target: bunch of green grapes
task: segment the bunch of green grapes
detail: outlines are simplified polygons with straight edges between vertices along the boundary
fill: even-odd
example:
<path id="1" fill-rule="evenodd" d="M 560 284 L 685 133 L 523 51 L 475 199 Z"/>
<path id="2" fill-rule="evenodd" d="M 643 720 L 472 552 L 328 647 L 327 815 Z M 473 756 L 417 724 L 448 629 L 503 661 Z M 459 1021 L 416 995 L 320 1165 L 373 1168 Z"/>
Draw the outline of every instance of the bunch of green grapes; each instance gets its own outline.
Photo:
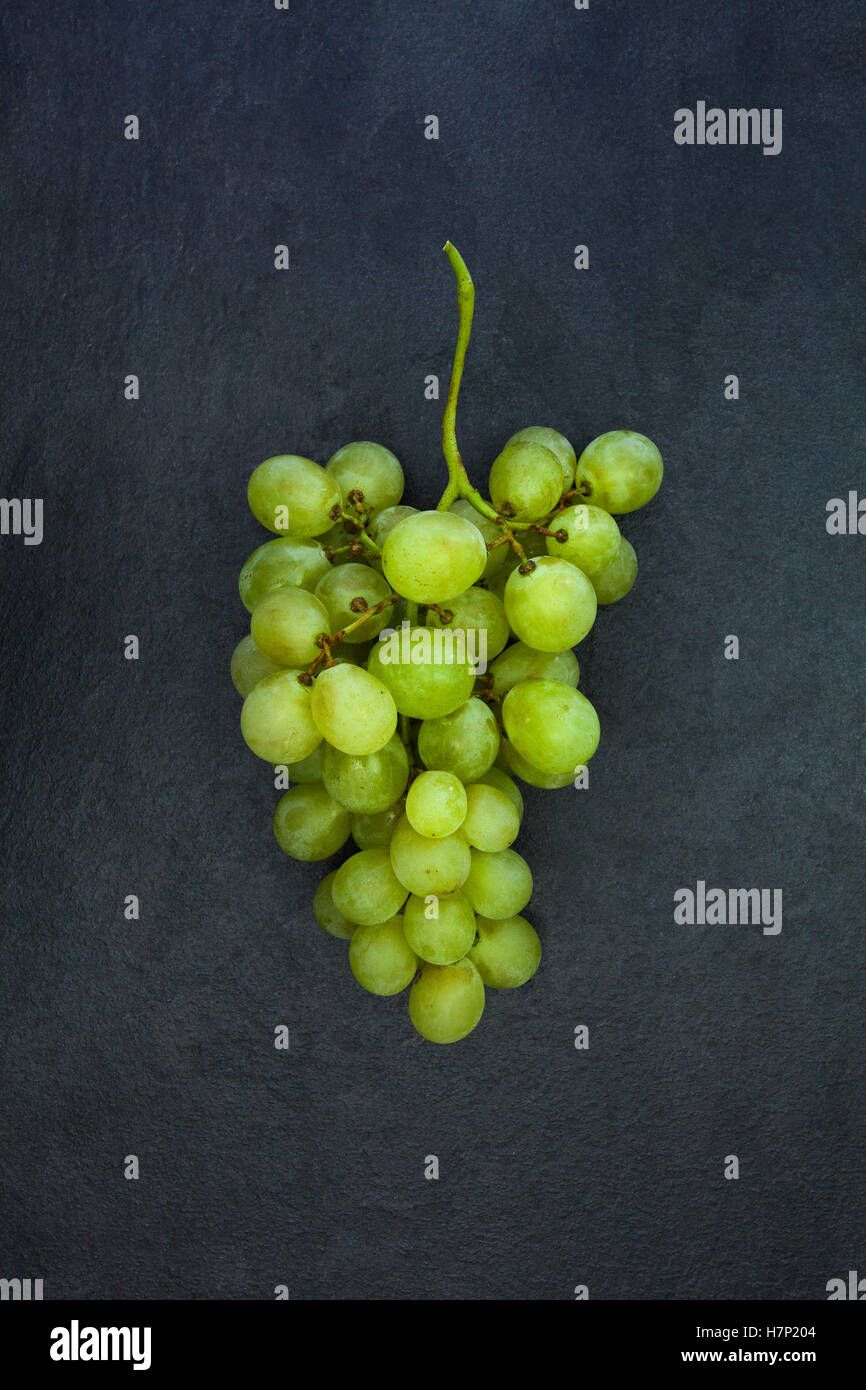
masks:
<path id="1" fill-rule="evenodd" d="M 511 437 L 491 466 L 486 500 L 449 458 L 450 485 L 436 511 L 403 504 L 404 472 L 392 451 L 368 441 L 345 445 L 323 466 L 296 454 L 268 458 L 252 475 L 247 493 L 254 516 L 276 536 L 255 549 L 240 572 L 239 589 L 251 623 L 232 656 L 232 678 L 243 702 L 240 728 L 250 750 L 277 769 L 277 785 L 285 789 L 273 812 L 277 845 L 291 858 L 316 863 L 343 856 L 318 883 L 311 912 L 326 933 L 348 942 L 349 967 L 362 988 L 381 997 L 408 991 L 408 1014 L 418 1034 L 442 1045 L 462 1039 L 480 1023 L 487 990 L 512 990 L 530 981 L 543 954 L 539 935 L 524 915 L 533 889 L 532 870 L 515 847 L 524 811 L 518 780 L 536 788 L 563 788 L 575 784 L 599 745 L 600 725 L 594 706 L 578 688 L 580 669 L 573 650 L 593 628 L 599 606 L 615 603 L 631 591 L 638 570 L 635 553 L 615 519 L 649 502 L 662 481 L 662 459 L 656 446 L 643 435 L 619 429 L 592 440 L 578 458 L 566 437 L 549 427 L 529 427 Z"/>

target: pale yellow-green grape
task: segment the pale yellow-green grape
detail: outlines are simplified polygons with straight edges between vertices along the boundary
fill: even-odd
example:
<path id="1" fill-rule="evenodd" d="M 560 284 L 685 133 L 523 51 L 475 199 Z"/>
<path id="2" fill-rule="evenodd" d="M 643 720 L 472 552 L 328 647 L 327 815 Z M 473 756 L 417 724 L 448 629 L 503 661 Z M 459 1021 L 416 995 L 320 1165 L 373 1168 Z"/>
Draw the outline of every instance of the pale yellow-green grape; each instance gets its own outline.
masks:
<path id="1" fill-rule="evenodd" d="M 246 698 L 241 713 L 241 730 L 246 743 L 255 754 L 274 765 L 297 762 L 307 757 L 321 742 L 322 736 L 312 717 L 310 689 L 297 679 L 301 673 L 296 670 L 279 671 L 259 681 Z"/>
<path id="2" fill-rule="evenodd" d="M 394 735 L 384 747 L 368 755 L 348 754 L 326 743 L 323 761 L 323 783 L 330 795 L 352 813 L 377 814 L 386 810 L 401 796 L 409 777 L 409 762 L 406 748 L 398 736 Z"/>
<path id="3" fill-rule="evenodd" d="M 469 953 L 469 957 L 478 969 L 485 986 L 500 989 L 519 988 L 534 975 L 540 963 L 542 951 L 540 939 L 532 926 L 520 915 L 495 921 L 482 916 L 477 918 L 478 940 Z"/>
<path id="4" fill-rule="evenodd" d="M 350 836 L 351 814 L 336 802 L 320 784 L 295 785 L 282 796 L 276 807 L 273 823 L 274 834 L 280 847 L 294 859 L 311 862 L 323 860 L 336 853 Z"/>
<path id="5" fill-rule="evenodd" d="M 289 783 L 308 784 L 322 781 L 324 752 L 327 746 L 324 742 L 320 742 L 318 746 L 305 758 L 296 763 L 287 764 Z"/>
<path id="6" fill-rule="evenodd" d="M 428 627 L 441 628 L 453 631 L 459 629 L 477 634 L 484 633 L 483 645 L 478 635 L 474 640 L 473 646 L 467 648 L 478 666 L 482 658 L 488 664 L 505 648 L 510 636 L 510 629 L 502 601 L 488 589 L 474 586 L 442 606 L 442 613 L 452 615 L 446 623 L 441 615 L 433 610 L 428 610 L 426 622 Z"/>
<path id="7" fill-rule="evenodd" d="M 512 436 L 506 443 L 505 448 L 517 443 L 530 443 L 544 446 L 558 458 L 562 472 L 562 493 L 566 492 L 572 487 L 575 473 L 576 459 L 575 451 L 566 437 L 551 427 L 526 427 Z"/>
<path id="8" fill-rule="evenodd" d="M 324 605 L 329 615 L 330 631 L 336 633 L 356 622 L 362 615 L 363 610 L 353 610 L 351 606 L 354 599 L 364 600 L 368 609 L 391 596 L 391 590 L 384 577 L 365 564 L 351 562 L 332 569 L 320 580 L 315 589 L 315 595 Z M 351 645 L 364 643 L 375 637 L 391 619 L 390 608 L 386 607 L 380 612 L 367 617 L 362 625 L 346 635 L 344 642 Z"/>
<path id="9" fill-rule="evenodd" d="M 600 726 L 596 710 L 581 692 L 559 681 L 533 679 L 516 684 L 505 697 L 502 704 L 502 720 L 509 739 L 519 754 L 542 772 L 554 775 L 566 774 L 587 763 L 597 749 L 600 736 Z"/>
<path id="10" fill-rule="evenodd" d="M 498 540 L 502 533 L 498 524 L 490 518 L 479 512 L 467 499 L 459 498 L 450 506 L 450 511 L 466 519 L 480 531 L 486 546 Z M 510 548 L 507 544 L 497 546 L 489 551 L 483 574 L 486 579 L 492 576 L 502 567 Z"/>
<path id="11" fill-rule="evenodd" d="M 387 849 L 370 849 L 357 852 L 344 862 L 336 872 L 332 887 L 334 904 L 346 919 L 359 925 L 369 925 L 385 921 L 398 912 L 407 896 L 407 889 L 395 876 Z"/>
<path id="12" fill-rule="evenodd" d="M 644 435 L 631 430 L 613 430 L 598 436 L 585 448 L 578 461 L 576 471 L 576 486 L 586 500 L 616 515 L 632 512 L 646 504 L 658 492 L 663 476 L 662 457 L 656 445 Z"/>
<path id="13" fill-rule="evenodd" d="M 489 477 L 489 489 L 494 508 L 506 515 L 520 521 L 537 521 L 549 514 L 559 501 L 562 493 L 563 471 L 558 458 L 551 450 L 538 443 L 518 442 L 506 446 L 493 463 Z"/>
<path id="14" fill-rule="evenodd" d="M 404 504 L 385 508 L 374 515 L 367 525 L 367 533 L 381 551 L 387 537 L 395 526 L 406 517 L 417 514 L 418 509 Z M 380 556 L 368 551 L 364 557 L 365 562 L 379 573 L 382 569 Z"/>
<path id="15" fill-rule="evenodd" d="M 430 1041 L 443 1044 L 456 1042 L 468 1035 L 478 1023 L 484 1010 L 485 996 L 484 986 L 477 968 L 467 957 L 453 964 L 441 966 L 426 964 L 410 990 L 409 1009 L 411 1021 L 420 1035 Z"/>
<path id="16" fill-rule="evenodd" d="M 321 880 L 316 889 L 313 900 L 313 914 L 318 924 L 334 938 L 349 940 L 355 930 L 355 924 L 348 921 L 336 907 L 333 901 L 332 886 L 336 871 L 331 871 Z"/>
<path id="17" fill-rule="evenodd" d="M 535 561 L 535 567 L 529 574 L 521 574 L 517 568 L 510 575 L 505 588 L 504 601 L 509 623 L 518 638 L 535 649 L 548 652 L 561 652 L 583 640 L 591 628 L 596 617 L 597 603 L 594 587 L 582 571 L 567 561 L 543 555 Z"/>
<path id="18" fill-rule="evenodd" d="M 481 777 L 477 779 L 480 784 L 491 786 L 504 793 L 510 798 L 517 810 L 521 822 L 524 814 L 524 803 L 522 793 L 513 778 L 505 771 L 497 766 L 493 766 Z"/>
<path id="19" fill-rule="evenodd" d="M 427 768 L 452 772 L 464 782 L 479 780 L 494 762 L 499 749 L 500 735 L 495 716 L 483 701 L 473 696 L 451 714 L 435 719 L 425 719 L 419 727 L 417 743 L 419 756 Z"/>
<path id="20" fill-rule="evenodd" d="M 380 848 L 389 848 L 394 828 L 404 813 L 404 803 L 401 799 L 385 810 L 377 813 L 355 813 L 352 817 L 351 835 L 359 849 Z"/>
<path id="21" fill-rule="evenodd" d="M 235 648 L 231 660 L 231 678 L 238 693 L 245 698 L 257 683 L 266 676 L 284 669 L 280 663 L 275 662 L 260 652 L 250 634 L 241 639 Z"/>
<path id="22" fill-rule="evenodd" d="M 470 869 L 463 885 L 464 891 L 476 913 L 489 918 L 502 919 L 520 914 L 530 899 L 533 885 L 531 870 L 522 856 L 509 847 L 493 854 L 472 848 Z"/>
<path id="23" fill-rule="evenodd" d="M 599 605 L 608 605 L 617 601 L 623 597 L 631 590 L 637 576 L 638 564 L 636 554 L 628 540 L 623 537 L 616 557 L 610 566 L 599 574 L 591 577 Z"/>
<path id="24" fill-rule="evenodd" d="M 457 833 L 436 840 L 419 834 L 404 815 L 397 824 L 392 837 L 390 849 L 391 862 L 396 876 L 407 891 L 423 898 L 430 893 L 445 896 L 461 887 L 470 869 L 470 848 Z"/>
<path id="25" fill-rule="evenodd" d="M 404 932 L 409 945 L 423 961 L 441 965 L 453 963 L 467 954 L 475 939 L 475 916 L 467 897 L 460 890 L 441 898 L 428 894 L 429 901 L 412 894 L 407 900 L 404 909 Z"/>
<path id="26" fill-rule="evenodd" d="M 518 640 L 510 646 L 491 664 L 490 673 L 493 678 L 492 691 L 501 698 L 516 684 L 520 681 L 532 678 L 542 678 L 556 680 L 577 688 L 579 676 L 579 663 L 574 653 L 570 649 L 559 652 L 538 651 Z"/>
<path id="27" fill-rule="evenodd" d="M 253 514 L 268 529 L 279 534 L 302 538 L 318 536 L 332 526 L 331 509 L 341 504 L 340 490 L 335 479 L 318 464 L 302 456 L 282 455 L 269 458 L 254 470 L 248 485 L 248 501 Z"/>
<path id="28" fill-rule="evenodd" d="M 253 612 L 251 620 L 251 634 L 256 644 L 263 653 L 283 666 L 298 668 L 308 665 L 320 654 L 317 637 L 329 632 L 330 619 L 326 607 L 314 594 L 298 587 L 272 590 L 262 599 Z"/>
<path id="29" fill-rule="evenodd" d="M 428 771 L 415 778 L 406 797 L 406 816 L 411 826 L 421 835 L 436 839 L 452 834 L 461 826 L 467 811 L 467 793 L 460 779 L 452 773 L 444 771 Z"/>
<path id="30" fill-rule="evenodd" d="M 358 926 L 352 936 L 349 949 L 349 964 L 356 981 L 367 991 L 378 996 L 387 997 L 399 993 L 411 983 L 418 966 L 417 957 L 405 938 L 402 916 L 396 915 L 382 923 Z"/>
<path id="31" fill-rule="evenodd" d="M 529 785 L 545 790 L 558 789 L 574 785 L 576 775 L 570 771 L 563 774 L 547 774 L 536 768 L 520 755 L 507 738 L 503 738 L 501 745 L 498 761 L 501 768 L 511 773 Z"/>
<path id="32" fill-rule="evenodd" d="M 298 587 L 312 591 L 322 576 L 330 570 L 331 566 L 319 541 L 281 536 L 262 544 L 249 556 L 239 575 L 239 591 L 241 599 L 248 611 L 252 612 L 265 595 L 272 589 Z"/>
<path id="33" fill-rule="evenodd" d="M 348 504 L 348 493 L 354 489 L 363 492 L 363 506 L 374 511 L 393 506 L 400 502 L 404 486 L 404 474 L 397 457 L 384 446 L 367 441 L 358 441 L 344 446 L 336 451 L 326 464 L 326 471 L 337 481 L 344 505 Z"/>
<path id="34" fill-rule="evenodd" d="M 487 560 L 486 546 L 479 530 L 463 517 L 452 512 L 422 511 L 401 520 L 388 534 L 382 550 L 382 564 L 386 579 L 398 593 L 410 600 L 423 603 L 444 603 L 470 587 L 482 576 Z"/>
<path id="35" fill-rule="evenodd" d="M 506 849 L 515 839 L 519 831 L 521 817 L 512 800 L 506 793 L 486 784 L 476 783 L 466 787 L 467 809 L 465 818 L 460 828 L 462 835 L 472 847 L 489 852 L 496 852 Z"/>
<path id="36" fill-rule="evenodd" d="M 396 729 L 397 711 L 393 698 L 385 686 L 365 669 L 349 664 L 339 664 L 326 669 L 318 675 L 312 688 L 311 710 L 316 727 L 328 743 L 346 753 L 365 755 L 375 752 L 389 742 Z"/>
<path id="37" fill-rule="evenodd" d="M 383 637 L 374 645 L 368 660 L 368 671 L 389 689 L 399 712 L 413 718 L 425 719 L 444 716 L 454 711 L 470 697 L 476 676 L 460 645 L 465 646 L 465 639 L 423 627 L 408 629 L 400 627 L 388 638 Z"/>
<path id="38" fill-rule="evenodd" d="M 553 536 L 547 538 L 546 547 L 549 554 L 570 561 L 591 578 L 604 570 L 615 559 L 621 539 L 619 528 L 614 518 L 602 508 L 586 504 L 572 506 L 554 516 L 549 523 L 549 530 L 556 532 L 563 530 L 567 533 L 567 539 L 563 544 Z"/>

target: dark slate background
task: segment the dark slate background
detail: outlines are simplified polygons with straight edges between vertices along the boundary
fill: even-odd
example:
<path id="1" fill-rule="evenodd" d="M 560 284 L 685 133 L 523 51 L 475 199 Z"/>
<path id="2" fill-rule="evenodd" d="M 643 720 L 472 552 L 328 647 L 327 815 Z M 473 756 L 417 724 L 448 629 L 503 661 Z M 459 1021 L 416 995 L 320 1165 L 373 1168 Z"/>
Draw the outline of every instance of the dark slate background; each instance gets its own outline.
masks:
<path id="1" fill-rule="evenodd" d="M 44 1277 L 47 1298 L 269 1299 L 280 1282 L 298 1299 L 569 1299 L 580 1282 L 598 1299 L 823 1299 L 827 1280 L 866 1265 L 864 1230 L 863 538 L 826 535 L 825 502 L 863 484 L 863 7 L 837 0 L 604 3 L 343 3 L 107 3 L 60 7 L 9 0 L 2 15 L 6 282 L 2 494 L 45 498 L 44 544 L 2 538 L 2 708 L 7 764 L 2 832 L 3 1207 L 0 1276 Z M 432 506 L 443 486 L 438 403 L 424 400 L 424 376 L 447 377 L 457 314 L 443 243 L 450 236 L 472 267 L 478 299 L 458 432 L 476 479 L 515 428 L 550 422 L 581 447 L 598 432 L 627 424 L 654 437 L 666 458 L 663 493 L 623 526 L 641 557 L 638 586 L 581 644 L 582 686 L 599 709 L 604 733 L 589 792 L 530 793 L 521 847 L 537 874 L 531 915 L 545 942 L 543 969 L 524 991 L 490 995 L 482 1026 L 461 1045 L 439 1050 L 413 1034 L 403 999 L 365 996 L 309 910 L 320 869 L 287 861 L 271 837 L 271 774 L 243 746 L 227 662 L 245 626 L 235 575 L 263 534 L 245 508 L 246 477 L 265 455 L 294 450 L 321 460 L 351 438 L 380 438 L 405 462 L 409 501 Z M 696 102 L 784 108 L 784 152 L 675 146 L 673 111 Z M 673 893 L 696 883 L 784 889 L 784 928 L 675 926 Z M 290 245 L 292 270 L 273 270 L 274 244 Z M 123 920 L 126 894 L 141 895 L 141 922 Z M 125 374 L 141 376 L 141 401 L 123 399 Z M 127 113 L 141 118 L 140 142 L 122 139 Z M 290 1027 L 289 1055 L 272 1047 L 277 1023 Z M 127 633 L 142 641 L 137 664 L 121 657 Z M 740 402 L 722 397 L 727 373 L 740 375 Z M 573 270 L 576 244 L 590 246 L 590 271 Z M 725 1155 L 740 1157 L 740 1181 L 723 1180 Z M 739 635 L 740 661 L 722 658 L 726 634 Z M 440 141 L 423 139 L 425 115 L 439 115 Z M 422 1177 L 427 1154 L 440 1157 L 440 1181 Z M 140 1158 L 140 1181 L 121 1175 L 128 1153 Z M 590 1051 L 572 1046 L 579 1023 L 590 1026 Z"/>

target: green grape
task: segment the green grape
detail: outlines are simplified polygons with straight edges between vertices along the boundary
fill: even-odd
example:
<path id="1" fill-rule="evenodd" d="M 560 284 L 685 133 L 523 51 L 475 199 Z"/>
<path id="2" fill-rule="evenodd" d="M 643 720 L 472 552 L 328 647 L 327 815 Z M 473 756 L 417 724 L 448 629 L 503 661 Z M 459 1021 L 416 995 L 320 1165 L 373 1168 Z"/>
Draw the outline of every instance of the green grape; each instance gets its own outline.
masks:
<path id="1" fill-rule="evenodd" d="M 262 544 L 249 556 L 239 575 L 239 590 L 241 599 L 248 611 L 252 611 L 271 589 L 298 587 L 312 591 L 321 577 L 329 571 L 331 566 L 319 541 L 282 536 Z"/>
<path id="2" fill-rule="evenodd" d="M 337 871 L 331 871 L 321 880 L 316 889 L 313 900 L 313 912 L 316 922 L 329 934 L 339 939 L 349 940 L 355 930 L 355 924 L 348 921 L 336 907 L 333 901 L 332 886 Z"/>
<path id="3" fill-rule="evenodd" d="M 424 603 L 445 603 L 473 585 L 482 576 L 487 560 L 486 546 L 479 530 L 463 517 L 451 512 L 421 511 L 400 521 L 388 534 L 382 550 L 382 563 L 385 576 L 392 587 L 408 600 Z"/>
<path id="4" fill-rule="evenodd" d="M 592 584 L 582 571 L 566 561 L 548 555 L 535 560 L 535 569 L 525 575 L 514 569 L 507 582 L 504 600 L 508 620 L 516 636 L 537 650 L 557 653 L 575 645 L 585 637 L 591 628 L 596 616 L 597 602 Z"/>
<path id="5" fill-rule="evenodd" d="M 367 530 L 370 537 L 381 549 L 387 537 L 396 525 L 407 517 L 418 513 L 418 509 L 408 505 L 402 504 L 395 506 L 389 506 L 376 513 L 367 526 Z"/>
<path id="6" fill-rule="evenodd" d="M 385 998 L 399 993 L 410 984 L 417 971 L 418 961 L 404 934 L 402 916 L 394 915 L 385 922 L 358 926 L 352 936 L 349 949 L 349 963 L 356 980 L 366 991 Z"/>
<path id="7" fill-rule="evenodd" d="M 387 849 L 369 849 L 357 852 L 344 862 L 336 872 L 332 887 L 333 900 L 337 908 L 348 921 L 364 926 L 386 921 L 399 911 L 407 895 L 407 890 L 397 878 L 393 870 Z"/>
<path id="8" fill-rule="evenodd" d="M 283 666 L 299 668 L 309 664 L 321 653 L 316 638 L 329 632 L 330 619 L 326 607 L 314 594 L 299 588 L 287 588 L 270 591 L 258 604 L 251 617 L 251 634 L 260 651 Z"/>
<path id="9" fill-rule="evenodd" d="M 565 530 L 568 538 L 563 544 L 553 537 L 547 537 L 546 545 L 548 554 L 571 561 L 589 577 L 593 577 L 610 565 L 616 556 L 620 542 L 620 531 L 615 519 L 600 507 L 582 504 L 570 507 L 554 516 L 549 524 L 549 529 L 555 532 Z"/>
<path id="10" fill-rule="evenodd" d="M 410 825 L 421 835 L 436 839 L 452 834 L 461 826 L 467 810 L 467 793 L 460 779 L 448 771 L 428 771 L 415 778 L 407 794 L 405 812 Z"/>
<path id="11" fill-rule="evenodd" d="M 349 812 L 332 799 L 324 787 L 318 784 L 292 786 L 280 799 L 275 810 L 273 825 L 274 833 L 280 847 L 293 858 L 304 861 L 318 861 L 328 858 L 339 850 L 349 837 L 351 818 Z"/>
<path id="12" fill-rule="evenodd" d="M 659 489 L 663 475 L 662 457 L 656 445 L 644 435 L 631 430 L 613 430 L 598 436 L 585 448 L 578 461 L 576 471 L 576 488 L 586 500 L 616 515 L 632 512 L 649 502 Z"/>
<path id="13" fill-rule="evenodd" d="M 533 884 L 531 871 L 522 856 L 509 847 L 498 852 L 490 853 L 475 849 L 471 849 L 471 867 L 463 885 L 464 891 L 476 913 L 489 918 L 502 919 L 518 915 L 530 900 Z"/>
<path id="14" fill-rule="evenodd" d="M 327 746 L 324 742 L 320 742 L 318 746 L 304 759 L 287 765 L 288 776 L 290 783 L 309 784 L 322 781 L 324 752 Z"/>
<path id="15" fill-rule="evenodd" d="M 519 442 L 506 446 L 493 463 L 489 477 L 489 488 L 491 499 L 496 510 L 519 521 L 536 521 L 548 515 L 556 506 L 562 494 L 563 471 L 558 458 L 552 451 L 539 443 Z"/>
<path id="16" fill-rule="evenodd" d="M 441 899 L 429 894 L 429 901 L 411 894 L 404 907 L 404 931 L 406 939 L 416 955 L 426 962 L 441 965 L 450 964 L 464 957 L 473 945 L 476 933 L 474 913 L 465 895 L 459 890 Z"/>
<path id="17" fill-rule="evenodd" d="M 425 719 L 419 727 L 417 741 L 418 753 L 425 766 L 431 769 L 452 772 L 464 782 L 479 780 L 492 765 L 499 751 L 500 736 L 496 719 L 489 707 L 481 700 L 473 696 L 452 713 L 435 719 Z"/>
<path id="18" fill-rule="evenodd" d="M 246 743 L 255 754 L 271 764 L 289 764 L 306 758 L 321 742 L 322 737 L 312 717 L 310 689 L 299 681 L 300 672 L 287 669 L 261 679 L 246 698 L 241 713 L 241 730 Z"/>
<path id="19" fill-rule="evenodd" d="M 536 768 L 520 755 L 507 739 L 502 739 L 499 758 L 502 769 L 506 769 L 529 785 L 546 790 L 563 788 L 574 784 L 575 776 L 572 771 L 562 774 L 547 774 Z"/>
<path id="20" fill-rule="evenodd" d="M 558 458 L 562 472 L 562 493 L 568 491 L 573 485 L 576 463 L 575 451 L 565 436 L 550 427 L 526 427 L 515 434 L 506 442 L 505 449 L 516 443 L 528 443 L 545 446 Z"/>
<path id="21" fill-rule="evenodd" d="M 628 540 L 623 537 L 616 557 L 606 569 L 591 578 L 599 604 L 607 605 L 617 601 L 626 595 L 631 589 L 636 579 L 638 566 L 636 554 Z"/>
<path id="22" fill-rule="evenodd" d="M 500 989 L 510 989 L 522 986 L 534 975 L 540 963 L 542 951 L 540 940 L 533 927 L 520 915 L 495 921 L 482 916 L 477 919 L 478 940 L 469 953 L 469 958 L 477 968 L 485 986 Z"/>
<path id="23" fill-rule="evenodd" d="M 257 683 L 266 676 L 284 669 L 282 665 L 272 660 L 259 651 L 251 635 L 246 635 L 235 647 L 231 660 L 231 678 L 238 693 L 245 698 Z"/>
<path id="24" fill-rule="evenodd" d="M 329 615 L 330 631 L 339 632 L 357 621 L 363 610 L 353 610 L 351 606 L 354 599 L 362 599 L 369 609 L 391 596 L 391 590 L 384 578 L 366 565 L 353 562 L 332 569 L 320 580 L 315 589 L 315 595 L 325 606 Z M 346 635 L 344 641 L 349 644 L 363 643 L 375 637 L 389 621 L 390 613 L 388 607 L 367 618 L 361 626 Z"/>
<path id="25" fill-rule="evenodd" d="M 420 1035 L 430 1041 L 443 1044 L 456 1042 L 468 1035 L 480 1020 L 484 1009 L 485 997 L 484 985 L 477 969 L 467 957 L 455 963 L 441 966 L 430 964 L 425 965 L 410 991 L 409 1010 L 411 1021 Z"/>
<path id="26" fill-rule="evenodd" d="M 384 747 L 368 755 L 353 755 L 326 744 L 323 761 L 323 781 L 326 789 L 332 797 L 351 812 L 377 814 L 386 810 L 400 797 L 408 781 L 409 763 L 406 748 L 396 734 Z"/>
<path id="27" fill-rule="evenodd" d="M 294 537 L 305 538 L 316 536 L 328 530 L 332 523 L 330 510 L 341 503 L 340 491 L 336 481 L 326 470 L 312 460 L 297 455 L 283 455 L 269 458 L 254 470 L 248 485 L 248 501 L 253 514 L 269 530 Z"/>
<path id="28" fill-rule="evenodd" d="M 352 836 L 359 849 L 380 848 L 389 848 L 394 828 L 404 813 L 404 803 L 401 799 L 385 810 L 377 813 L 355 813 L 352 817 Z"/>
<path id="29" fill-rule="evenodd" d="M 505 792 L 488 785 L 476 783 L 466 788 L 467 809 L 465 818 L 460 828 L 462 835 L 472 847 L 488 852 L 496 852 L 506 849 L 515 839 L 519 831 L 521 818 L 512 799 Z"/>
<path id="30" fill-rule="evenodd" d="M 497 766 L 493 766 L 481 777 L 477 779 L 478 783 L 491 786 L 505 793 L 512 801 L 517 810 L 521 822 L 524 814 L 524 802 L 523 797 L 516 783 L 509 774 Z"/>
<path id="31" fill-rule="evenodd" d="M 326 465 L 326 470 L 338 484 L 344 506 L 348 506 L 348 493 L 353 490 L 360 490 L 363 494 L 364 507 L 376 512 L 399 503 L 404 489 L 404 476 L 402 468 L 396 456 L 384 446 L 365 440 L 345 445 L 334 453 Z"/>
<path id="32" fill-rule="evenodd" d="M 507 581 L 511 574 L 523 561 L 509 544 L 501 548 L 504 558 L 501 567 L 488 582 L 488 588 L 503 602 Z M 531 529 L 525 529 L 517 533 L 518 540 L 527 559 L 533 559 L 547 555 L 545 536 Z"/>
<path id="33" fill-rule="evenodd" d="M 402 628 L 392 636 L 379 641 L 372 650 L 368 662 L 368 671 L 390 690 L 399 713 L 415 718 L 434 718 L 449 714 L 463 704 L 471 695 L 475 679 L 474 669 L 461 651 L 461 644 L 465 645 L 465 636 L 436 633 L 427 627 Z M 437 654 L 437 641 L 441 647 Z"/>
<path id="34" fill-rule="evenodd" d="M 404 815 L 397 824 L 392 837 L 390 849 L 391 862 L 397 878 L 409 892 L 425 898 L 430 892 L 443 897 L 461 887 L 470 869 L 470 849 L 457 833 L 436 840 L 419 834 Z"/>
<path id="35" fill-rule="evenodd" d="M 483 644 L 479 637 L 475 637 L 472 649 L 479 671 L 485 668 L 477 659 L 480 654 L 485 664 L 491 661 L 504 649 L 509 639 L 510 629 L 502 601 L 488 589 L 474 586 L 450 601 L 441 611 L 446 614 L 450 613 L 451 617 L 447 622 L 432 609 L 428 611 L 426 621 L 428 627 L 484 633 Z"/>
<path id="36" fill-rule="evenodd" d="M 467 499 L 459 498 L 449 507 L 451 512 L 466 519 L 479 530 L 486 547 L 498 540 L 502 534 L 500 526 L 493 520 L 477 510 L 475 506 Z M 483 577 L 488 578 L 493 575 L 501 568 L 510 549 L 506 543 L 488 551 Z"/>
<path id="37" fill-rule="evenodd" d="M 396 730 L 397 712 L 393 698 L 384 685 L 366 670 L 344 662 L 326 669 L 316 678 L 312 689 L 311 710 L 316 727 L 328 743 L 346 753 L 364 755 L 376 752 L 387 744 Z"/>
<path id="38" fill-rule="evenodd" d="M 570 771 L 573 778 L 577 769 L 587 763 L 597 749 L 600 736 L 600 725 L 596 711 L 588 699 L 579 691 L 559 681 L 533 679 L 516 684 L 504 698 L 502 705 L 503 724 L 512 745 L 532 766 L 547 774 L 564 775 Z"/>
<path id="39" fill-rule="evenodd" d="M 493 678 L 492 692 L 502 698 L 517 682 L 537 677 L 554 680 L 576 687 L 579 679 L 579 662 L 570 649 L 559 652 L 538 651 L 522 642 L 518 641 L 506 649 L 491 665 L 490 672 Z"/>

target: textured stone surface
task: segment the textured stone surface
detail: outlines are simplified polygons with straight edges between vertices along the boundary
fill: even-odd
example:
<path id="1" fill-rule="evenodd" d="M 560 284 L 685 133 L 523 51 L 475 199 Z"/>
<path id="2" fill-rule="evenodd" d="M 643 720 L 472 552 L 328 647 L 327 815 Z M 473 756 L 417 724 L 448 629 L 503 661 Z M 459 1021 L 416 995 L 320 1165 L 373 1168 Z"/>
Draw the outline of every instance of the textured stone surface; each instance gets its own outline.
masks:
<path id="1" fill-rule="evenodd" d="M 269 1298 L 285 1282 L 294 1298 L 561 1299 L 586 1282 L 592 1298 L 818 1298 L 829 1278 L 863 1264 L 863 538 L 826 535 L 825 501 L 863 483 L 861 245 L 864 12 L 851 4 L 593 4 L 585 14 L 560 3 L 310 5 L 154 3 L 46 6 L 11 0 L 2 15 L 8 272 L 2 493 L 46 499 L 43 545 L 2 537 L 2 696 L 7 765 L 2 833 L 3 1276 L 44 1277 L 46 1298 Z M 409 501 L 432 506 L 442 485 L 438 404 L 423 399 L 424 375 L 447 377 L 456 316 L 445 238 L 459 246 L 476 277 L 478 304 L 459 424 L 464 454 L 477 479 L 514 429 L 553 423 L 580 447 L 600 431 L 629 424 L 656 439 L 667 461 L 664 491 L 624 525 L 642 565 L 634 593 L 581 644 L 582 683 L 604 727 L 589 792 L 530 792 L 521 848 L 533 865 L 544 965 L 526 990 L 490 996 L 482 1026 L 460 1046 L 438 1050 L 413 1035 L 404 1001 L 367 998 L 309 911 L 318 869 L 285 860 L 272 839 L 270 774 L 242 745 L 227 662 L 246 625 L 235 587 L 241 561 L 264 536 L 245 508 L 246 476 L 264 456 L 288 449 L 322 459 L 353 437 L 381 439 L 405 462 Z M 784 108 L 784 152 L 674 145 L 673 111 L 698 100 Z M 673 892 L 694 882 L 784 889 L 784 928 L 674 926 Z M 125 894 L 141 895 L 141 922 L 123 920 Z M 125 374 L 141 376 L 141 401 L 123 400 Z M 290 246 L 292 269 L 273 270 L 274 244 Z M 726 373 L 740 375 L 741 401 L 723 400 Z M 142 641 L 138 664 L 121 659 L 127 633 Z M 740 662 L 722 659 L 725 634 L 740 636 Z M 576 244 L 590 246 L 589 272 L 571 268 Z M 137 144 L 121 138 L 127 113 L 142 122 Z M 739 1156 L 740 1182 L 723 1180 L 723 1158 Z M 291 1029 L 288 1055 L 271 1044 L 278 1023 Z M 592 1030 L 588 1054 L 572 1047 L 578 1023 Z M 439 115 L 440 141 L 423 139 L 425 115 Z M 423 1180 L 425 1155 L 439 1156 L 440 1181 Z M 140 1181 L 121 1176 L 128 1153 L 140 1158 Z"/>

